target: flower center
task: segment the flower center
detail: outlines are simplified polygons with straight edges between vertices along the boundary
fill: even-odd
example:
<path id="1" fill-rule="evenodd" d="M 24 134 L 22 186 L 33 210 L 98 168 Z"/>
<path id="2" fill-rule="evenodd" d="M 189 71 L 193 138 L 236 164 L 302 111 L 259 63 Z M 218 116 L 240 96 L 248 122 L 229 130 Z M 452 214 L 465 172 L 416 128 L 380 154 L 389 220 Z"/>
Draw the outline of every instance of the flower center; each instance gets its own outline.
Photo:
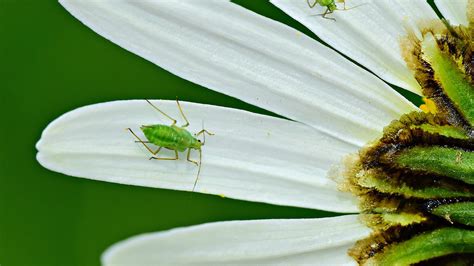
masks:
<path id="1" fill-rule="evenodd" d="M 420 109 L 424 112 L 427 113 L 436 114 L 437 112 L 437 110 L 435 102 L 425 97 L 422 98 L 424 104 L 420 105 Z"/>
<path id="2" fill-rule="evenodd" d="M 374 229 L 374 233 L 366 239 L 360 240 L 349 252 L 360 264 L 395 265 L 460 263 L 462 265 L 474 263 L 474 165 L 474 31 L 473 22 L 469 27 L 461 26 L 452 26 L 447 23 L 424 29 L 422 41 L 413 36 L 408 37 L 404 44 L 406 61 L 413 71 L 423 90 L 425 104 L 419 107 L 425 112 L 417 112 L 406 114 L 386 127 L 382 138 L 364 148 L 348 169 L 345 182 L 341 185 L 344 190 L 350 191 L 360 199 L 361 217 L 366 224 Z"/>

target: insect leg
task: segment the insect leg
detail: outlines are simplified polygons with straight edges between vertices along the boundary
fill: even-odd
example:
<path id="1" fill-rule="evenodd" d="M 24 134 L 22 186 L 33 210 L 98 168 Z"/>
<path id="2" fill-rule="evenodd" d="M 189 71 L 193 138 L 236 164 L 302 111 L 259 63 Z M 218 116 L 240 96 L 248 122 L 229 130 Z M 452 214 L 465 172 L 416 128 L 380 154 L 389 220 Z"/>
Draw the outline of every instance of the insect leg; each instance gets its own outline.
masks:
<path id="1" fill-rule="evenodd" d="M 322 15 L 323 18 L 332 20 L 336 21 L 336 19 L 334 18 L 327 17 L 326 15 L 333 13 L 334 12 L 329 10 L 331 9 L 327 8 L 326 10 Z"/>
<path id="2" fill-rule="evenodd" d="M 199 164 L 195 161 L 190 159 L 191 148 L 189 148 L 187 154 L 187 161 L 194 163 L 197 167 L 198 165 Z"/>
<path id="3" fill-rule="evenodd" d="M 216 135 L 204 129 L 203 129 L 197 133 L 196 132 L 196 136 L 198 136 L 202 134 L 203 134 L 204 138 L 203 142 L 203 146 L 205 143 L 205 134 L 203 133 L 206 133 L 211 136 L 214 135 Z"/>
<path id="4" fill-rule="evenodd" d="M 310 8 L 314 8 L 318 2 L 318 0 L 313 0 L 315 1 L 311 4 L 310 0 L 307 0 L 307 3 Z"/>
<path id="5" fill-rule="evenodd" d="M 187 123 L 181 126 L 181 127 L 185 127 L 189 126 L 189 122 L 184 114 L 184 113 L 178 100 L 177 98 L 176 101 L 180 112 L 182 116 L 186 122 Z"/>
<path id="6" fill-rule="evenodd" d="M 365 3 L 359 4 L 349 8 L 346 8 L 345 1 L 343 1 L 344 6 L 343 7 L 345 8 L 340 11 L 346 11 L 357 8 L 357 7 L 362 6 L 368 3 Z"/>
<path id="7" fill-rule="evenodd" d="M 156 110 L 168 118 L 173 121 L 172 125 L 175 125 L 177 121 L 165 113 L 157 107 L 150 102 L 150 101 L 146 99 L 147 102 Z"/>
<path id="8" fill-rule="evenodd" d="M 179 159 L 178 152 L 177 150 L 174 150 L 175 154 L 175 157 L 167 158 L 162 158 L 153 156 L 149 158 L 150 160 L 154 159 L 155 160 L 177 160 Z M 161 148 L 162 147 L 158 148 L 161 149 Z"/>
<path id="9" fill-rule="evenodd" d="M 196 136 L 198 136 L 204 133 L 207 133 L 209 135 L 215 135 L 215 134 L 208 131 L 204 129 L 202 130 L 197 133 L 196 132 Z"/>
<path id="10" fill-rule="evenodd" d="M 127 128 L 131 133 L 133 135 L 139 140 L 134 142 L 137 142 L 142 143 L 146 148 L 148 151 L 154 155 L 156 155 L 161 149 L 161 147 L 160 147 L 155 151 L 154 151 L 147 145 L 145 144 L 150 142 L 146 141 L 146 142 L 142 140 L 129 128 Z"/>
<path id="11" fill-rule="evenodd" d="M 346 4 L 345 0 L 338 0 L 339 3 L 341 3 L 342 1 L 343 5 L 343 10 L 348 10 L 346 8 Z"/>

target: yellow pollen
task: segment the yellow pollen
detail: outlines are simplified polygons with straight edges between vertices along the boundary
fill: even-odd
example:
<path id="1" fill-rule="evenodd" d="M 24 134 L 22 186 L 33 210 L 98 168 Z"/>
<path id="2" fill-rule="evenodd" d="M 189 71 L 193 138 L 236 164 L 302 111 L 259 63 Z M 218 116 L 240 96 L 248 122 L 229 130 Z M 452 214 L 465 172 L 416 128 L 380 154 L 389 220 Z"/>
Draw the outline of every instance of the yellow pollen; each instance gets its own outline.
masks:
<path id="1" fill-rule="evenodd" d="M 437 112 L 437 108 L 435 102 L 430 99 L 423 97 L 422 99 L 425 104 L 423 104 L 419 107 L 423 112 L 428 113 L 436 114 Z"/>

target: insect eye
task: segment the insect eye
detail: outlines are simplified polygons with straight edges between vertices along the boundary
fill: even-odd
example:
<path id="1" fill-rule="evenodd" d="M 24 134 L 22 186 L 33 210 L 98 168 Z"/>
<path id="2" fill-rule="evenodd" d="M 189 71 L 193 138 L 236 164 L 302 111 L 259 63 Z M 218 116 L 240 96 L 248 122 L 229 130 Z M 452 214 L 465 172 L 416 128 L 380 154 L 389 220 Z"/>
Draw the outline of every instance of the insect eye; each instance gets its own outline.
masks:
<path id="1" fill-rule="evenodd" d="M 201 143 L 201 140 L 198 140 L 199 143 Z"/>

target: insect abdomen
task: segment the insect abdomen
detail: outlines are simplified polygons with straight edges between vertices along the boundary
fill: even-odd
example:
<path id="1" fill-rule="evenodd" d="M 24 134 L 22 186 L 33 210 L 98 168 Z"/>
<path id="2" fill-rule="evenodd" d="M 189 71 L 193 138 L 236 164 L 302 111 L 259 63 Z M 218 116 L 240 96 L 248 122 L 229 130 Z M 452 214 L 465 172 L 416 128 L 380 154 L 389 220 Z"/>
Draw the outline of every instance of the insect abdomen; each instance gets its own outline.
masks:
<path id="1" fill-rule="evenodd" d="M 145 126 L 141 128 L 146 137 L 149 141 L 157 146 L 168 148 L 173 150 L 184 151 L 188 145 L 186 145 L 188 141 L 184 135 L 179 131 L 175 128 L 169 126 L 161 125 L 152 125 L 150 126 Z"/>

